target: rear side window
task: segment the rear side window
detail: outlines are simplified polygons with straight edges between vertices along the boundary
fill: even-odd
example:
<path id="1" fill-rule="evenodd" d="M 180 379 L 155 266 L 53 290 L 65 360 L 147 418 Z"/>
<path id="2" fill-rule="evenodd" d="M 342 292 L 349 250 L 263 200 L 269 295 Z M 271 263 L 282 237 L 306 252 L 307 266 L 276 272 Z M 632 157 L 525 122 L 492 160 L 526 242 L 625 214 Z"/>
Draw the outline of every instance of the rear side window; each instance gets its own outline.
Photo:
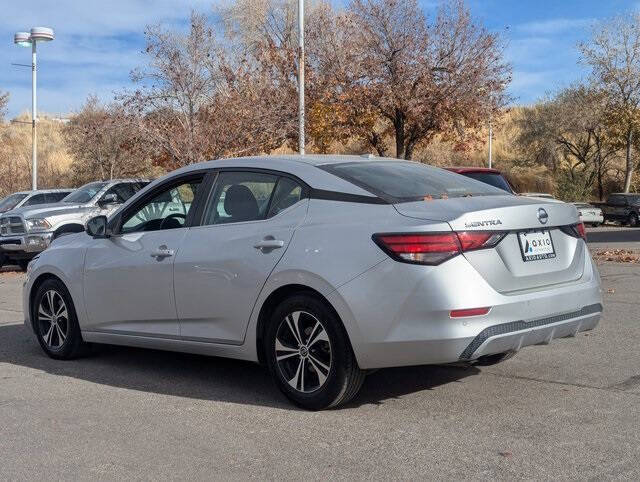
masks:
<path id="1" fill-rule="evenodd" d="M 505 195 L 504 191 L 489 185 L 445 170 L 417 163 L 401 161 L 375 161 L 373 162 L 360 162 L 335 164 L 322 167 L 323 169 L 364 189 L 391 203 L 408 202 L 431 198 L 436 199 L 443 199 L 454 197 L 497 195 Z"/>
<path id="2" fill-rule="evenodd" d="M 69 192 L 56 192 L 52 193 L 47 193 L 46 196 L 46 202 L 49 203 L 55 203 L 59 202 L 71 193 Z"/>
<path id="3" fill-rule="evenodd" d="M 297 182 L 292 179 L 284 177 L 281 177 L 278 182 L 271 202 L 271 206 L 269 210 L 268 217 L 272 217 L 297 203 L 303 197 L 303 187 Z"/>
<path id="4" fill-rule="evenodd" d="M 205 214 L 203 225 L 211 225 L 253 221 L 265 219 L 278 178 L 274 175 L 255 172 L 246 172 L 222 172 L 217 178 L 212 196 L 209 201 Z"/>
<path id="5" fill-rule="evenodd" d="M 113 186 L 107 190 L 103 197 L 109 194 L 116 194 L 119 203 L 124 203 L 143 187 L 138 183 L 121 183 Z"/>
<path id="6" fill-rule="evenodd" d="M 609 197 L 609 204 L 613 205 L 622 206 L 626 205 L 624 196 L 614 195 Z"/>
<path id="7" fill-rule="evenodd" d="M 31 206 L 36 205 L 43 204 L 47 201 L 46 200 L 45 194 L 38 194 L 33 196 L 26 200 L 23 206 Z"/>

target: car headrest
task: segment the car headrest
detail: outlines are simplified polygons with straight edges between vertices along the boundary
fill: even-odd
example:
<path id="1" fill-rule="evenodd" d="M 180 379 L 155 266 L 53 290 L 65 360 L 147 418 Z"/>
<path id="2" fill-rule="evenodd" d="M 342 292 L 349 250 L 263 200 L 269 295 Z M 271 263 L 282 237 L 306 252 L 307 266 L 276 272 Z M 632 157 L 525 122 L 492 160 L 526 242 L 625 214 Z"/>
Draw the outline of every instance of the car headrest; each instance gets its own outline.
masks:
<path id="1" fill-rule="evenodd" d="M 245 221 L 257 219 L 259 214 L 259 210 L 257 200 L 249 188 L 243 185 L 232 185 L 226 192 L 224 204 L 225 211 L 232 217 L 234 222 L 241 221 Z"/>

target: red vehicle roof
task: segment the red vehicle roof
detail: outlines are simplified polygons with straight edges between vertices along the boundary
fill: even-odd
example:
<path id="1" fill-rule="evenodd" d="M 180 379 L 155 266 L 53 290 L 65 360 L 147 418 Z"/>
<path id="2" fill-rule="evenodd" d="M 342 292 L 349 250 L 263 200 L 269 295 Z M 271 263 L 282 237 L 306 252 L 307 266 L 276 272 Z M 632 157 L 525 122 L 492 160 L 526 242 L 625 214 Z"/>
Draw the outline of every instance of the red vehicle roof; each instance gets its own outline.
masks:
<path id="1" fill-rule="evenodd" d="M 445 169 L 459 174 L 468 173 L 487 173 L 502 174 L 499 170 L 491 168 L 477 167 L 445 167 Z"/>

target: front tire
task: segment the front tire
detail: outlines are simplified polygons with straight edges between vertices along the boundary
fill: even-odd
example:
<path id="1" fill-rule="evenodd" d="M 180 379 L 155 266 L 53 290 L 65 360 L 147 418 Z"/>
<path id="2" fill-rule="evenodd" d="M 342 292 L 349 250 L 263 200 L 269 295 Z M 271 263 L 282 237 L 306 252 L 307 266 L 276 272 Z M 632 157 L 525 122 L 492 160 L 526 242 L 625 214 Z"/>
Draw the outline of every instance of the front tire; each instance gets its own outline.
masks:
<path id="1" fill-rule="evenodd" d="M 75 358 L 80 355 L 86 346 L 82 339 L 73 302 L 67 289 L 63 283 L 56 279 L 48 279 L 38 288 L 31 307 L 32 320 L 37 339 L 45 353 L 50 357 L 54 359 L 66 360 Z"/>
<path id="2" fill-rule="evenodd" d="M 339 319 L 326 303 L 315 296 L 303 293 L 285 299 L 275 310 L 269 322 L 264 343 L 266 358 L 270 373 L 279 389 L 295 404 L 308 410 L 320 410 L 333 407 L 346 403 L 357 394 L 365 378 L 365 372 L 359 368 L 346 333 Z"/>
<path id="3" fill-rule="evenodd" d="M 628 222 L 629 226 L 634 228 L 639 226 L 639 220 L 637 214 L 633 213 L 629 216 Z"/>

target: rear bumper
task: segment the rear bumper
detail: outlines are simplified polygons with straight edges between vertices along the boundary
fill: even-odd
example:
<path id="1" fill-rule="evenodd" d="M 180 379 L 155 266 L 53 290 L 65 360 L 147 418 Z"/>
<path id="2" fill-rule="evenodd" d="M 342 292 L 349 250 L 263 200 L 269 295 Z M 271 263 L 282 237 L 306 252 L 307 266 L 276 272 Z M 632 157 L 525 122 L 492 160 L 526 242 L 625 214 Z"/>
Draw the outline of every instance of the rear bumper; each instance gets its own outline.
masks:
<path id="1" fill-rule="evenodd" d="M 328 298 L 336 307 L 340 304 L 334 301 L 338 296 L 348 308 L 339 314 L 350 322 L 346 324 L 358 363 L 362 369 L 472 361 L 486 355 L 515 351 L 526 346 L 550 343 L 553 339 L 575 336 L 578 332 L 593 329 L 600 321 L 602 310 L 602 298 L 599 276 L 590 258 L 586 255 L 583 275 L 579 281 L 515 294 L 500 294 L 493 289 L 463 257 L 459 256 L 437 267 L 422 267 L 387 261 L 340 288 Z M 491 306 L 488 315 L 452 319 L 449 315 L 451 310 Z"/>
<path id="2" fill-rule="evenodd" d="M 554 339 L 574 336 L 579 332 L 593 329 L 599 322 L 603 308 L 601 304 L 597 303 L 585 307 L 578 311 L 527 321 L 523 320 L 490 326 L 477 335 L 465 349 L 459 357 L 460 361 L 474 360 L 482 356 L 513 351 L 517 351 L 524 346 L 543 344 L 548 344 Z"/>

